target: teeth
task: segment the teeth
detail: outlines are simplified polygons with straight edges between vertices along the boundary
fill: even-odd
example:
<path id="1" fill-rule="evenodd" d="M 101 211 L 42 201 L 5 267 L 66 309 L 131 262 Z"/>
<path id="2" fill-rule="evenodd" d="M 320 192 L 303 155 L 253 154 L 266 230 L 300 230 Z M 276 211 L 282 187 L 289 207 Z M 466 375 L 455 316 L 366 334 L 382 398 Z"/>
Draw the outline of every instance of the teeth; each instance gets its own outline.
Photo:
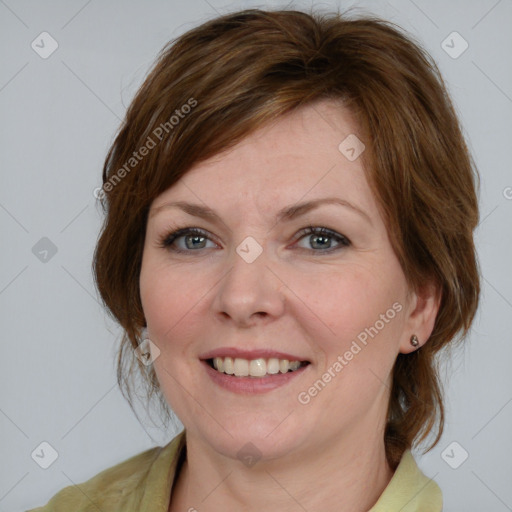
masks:
<path id="1" fill-rule="evenodd" d="M 224 373 L 232 375 L 234 374 L 234 366 L 233 359 L 230 357 L 226 357 L 223 362 L 223 370 L 220 369 L 220 365 L 216 368 L 220 371 L 224 371 Z M 221 361 L 222 363 L 222 358 L 214 358 Z"/>
<path id="2" fill-rule="evenodd" d="M 224 370 L 224 363 L 222 359 L 223 358 L 218 357 L 214 359 L 214 365 L 217 370 L 221 372 L 225 371 Z M 231 369 L 231 366 L 229 366 L 229 361 L 228 364 L 229 369 Z"/>
<path id="3" fill-rule="evenodd" d="M 291 361 L 289 364 L 289 369 L 293 371 L 298 369 L 300 366 L 300 362 L 298 361 Z"/>
<path id="4" fill-rule="evenodd" d="M 275 358 L 270 358 L 267 363 L 267 373 L 270 374 L 275 374 L 279 373 L 279 359 Z"/>
<path id="5" fill-rule="evenodd" d="M 246 376 L 255 377 L 263 377 L 267 375 L 274 375 L 280 373 L 285 373 L 297 370 L 301 365 L 301 361 L 290 361 L 285 359 L 281 360 L 276 358 L 270 358 L 267 360 L 262 358 L 251 360 L 227 357 L 223 358 L 216 356 L 213 360 L 213 366 L 219 372 L 240 377 Z"/>
<path id="6" fill-rule="evenodd" d="M 256 377 L 261 377 L 267 374 L 267 365 L 265 360 L 263 359 L 257 359 L 255 360 L 251 360 L 249 364 L 248 371 L 249 375 Z"/>
<path id="7" fill-rule="evenodd" d="M 238 358 L 235 358 L 234 363 L 234 372 L 235 376 L 248 376 L 249 374 L 249 362 L 246 360 Z"/>

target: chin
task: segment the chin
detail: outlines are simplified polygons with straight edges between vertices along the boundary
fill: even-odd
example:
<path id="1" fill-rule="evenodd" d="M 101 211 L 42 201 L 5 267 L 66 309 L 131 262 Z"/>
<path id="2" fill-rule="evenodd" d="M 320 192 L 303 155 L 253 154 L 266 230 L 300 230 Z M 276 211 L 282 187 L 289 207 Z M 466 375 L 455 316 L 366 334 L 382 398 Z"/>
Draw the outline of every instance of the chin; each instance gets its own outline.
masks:
<path id="1" fill-rule="evenodd" d="M 296 420 L 291 418 L 295 415 L 293 414 L 286 418 L 286 414 L 281 417 L 271 416 L 262 419 L 261 414 L 245 414 L 245 418 L 229 419 L 224 423 L 226 430 L 220 428 L 212 429 L 211 424 L 205 425 L 202 428 L 196 425 L 194 431 L 198 427 L 204 440 L 216 451 L 227 457 L 243 461 L 246 456 L 263 461 L 277 459 L 293 453 L 310 437 L 303 425 L 296 424 Z"/>

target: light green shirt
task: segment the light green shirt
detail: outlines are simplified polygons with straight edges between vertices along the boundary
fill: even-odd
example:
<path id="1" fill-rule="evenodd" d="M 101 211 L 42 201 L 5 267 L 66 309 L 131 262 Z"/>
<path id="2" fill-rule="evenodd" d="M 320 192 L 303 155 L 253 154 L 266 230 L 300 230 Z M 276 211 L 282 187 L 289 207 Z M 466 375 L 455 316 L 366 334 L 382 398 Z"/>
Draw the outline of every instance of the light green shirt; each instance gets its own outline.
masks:
<path id="1" fill-rule="evenodd" d="M 86 482 L 64 488 L 51 499 L 46 506 L 37 508 L 26 512 L 95 512 L 99 510 L 109 512 L 167 512 L 178 461 L 185 447 L 184 430 L 165 446 L 152 448 L 101 472 Z M 410 451 L 406 450 L 392 478 L 377 502 L 368 512 L 442 512 L 442 493 L 437 484 L 422 473 L 418 467 Z"/>

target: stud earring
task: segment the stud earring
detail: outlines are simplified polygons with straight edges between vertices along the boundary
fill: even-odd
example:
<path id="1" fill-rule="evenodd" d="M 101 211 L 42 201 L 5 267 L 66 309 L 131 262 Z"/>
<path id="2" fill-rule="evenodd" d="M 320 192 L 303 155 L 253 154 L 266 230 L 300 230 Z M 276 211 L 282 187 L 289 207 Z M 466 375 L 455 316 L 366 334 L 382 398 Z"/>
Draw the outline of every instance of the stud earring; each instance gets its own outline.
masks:
<path id="1" fill-rule="evenodd" d="M 410 339 L 410 342 L 413 347 L 418 347 L 420 343 L 419 342 L 418 337 L 414 334 L 413 334 Z"/>

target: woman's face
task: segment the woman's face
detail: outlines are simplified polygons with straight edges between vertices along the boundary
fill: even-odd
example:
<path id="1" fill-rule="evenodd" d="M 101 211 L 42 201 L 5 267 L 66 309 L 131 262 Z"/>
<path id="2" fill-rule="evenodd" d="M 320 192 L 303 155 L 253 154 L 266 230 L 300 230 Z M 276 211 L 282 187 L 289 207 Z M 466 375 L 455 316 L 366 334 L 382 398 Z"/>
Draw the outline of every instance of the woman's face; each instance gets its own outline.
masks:
<path id="1" fill-rule="evenodd" d="M 241 457 L 239 451 L 268 458 L 308 453 L 344 440 L 362 442 L 383 433 L 392 367 L 398 353 L 409 351 L 417 296 L 411 294 L 366 180 L 353 136 L 358 131 L 348 112 L 327 99 L 288 115 L 245 139 L 233 149 L 194 167 L 180 181 L 153 201 L 148 221 L 140 280 L 141 297 L 150 340 L 161 350 L 153 365 L 165 397 L 186 428 L 199 441 L 230 458 Z M 233 376 L 211 368 L 207 360 L 218 355 L 226 371 L 239 373 Z M 285 357 L 303 362 L 299 370 L 286 372 Z M 183 233 L 171 242 L 170 233 L 182 228 L 197 228 L 201 233 Z M 239 376 L 249 370 L 254 374 L 267 372 L 265 376 Z M 323 233 L 302 231 L 309 227 L 327 230 Z M 170 203 L 195 204 L 184 209 Z"/>

